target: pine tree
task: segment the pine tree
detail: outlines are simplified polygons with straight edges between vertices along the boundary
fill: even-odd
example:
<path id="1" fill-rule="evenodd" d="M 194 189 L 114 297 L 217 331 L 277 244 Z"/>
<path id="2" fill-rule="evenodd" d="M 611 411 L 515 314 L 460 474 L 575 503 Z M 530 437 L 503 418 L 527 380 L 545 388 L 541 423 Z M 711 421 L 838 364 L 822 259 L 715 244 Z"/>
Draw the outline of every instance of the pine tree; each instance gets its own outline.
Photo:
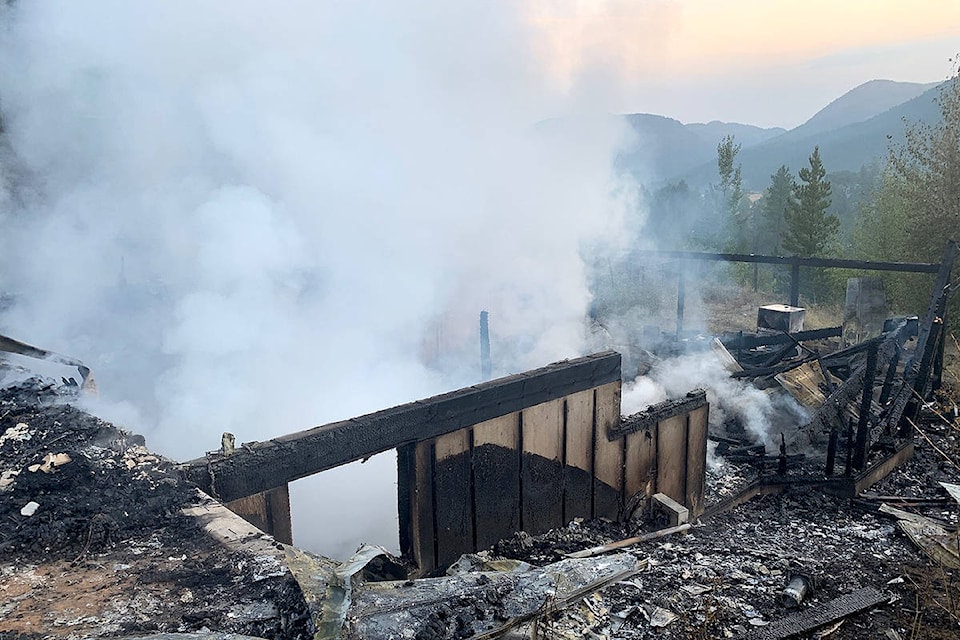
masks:
<path id="1" fill-rule="evenodd" d="M 727 250 L 737 252 L 746 250 L 749 243 L 748 239 L 753 237 L 753 229 L 748 229 L 747 209 L 744 205 L 744 195 L 742 184 L 741 166 L 735 163 L 735 159 L 741 148 L 741 144 L 735 144 L 733 135 L 726 135 L 717 146 L 719 182 L 717 193 L 719 197 L 718 208 L 725 237 L 720 244 Z"/>
<path id="2" fill-rule="evenodd" d="M 781 238 L 785 231 L 786 224 L 785 219 L 787 208 L 792 200 L 792 196 L 795 185 L 794 179 L 788 167 L 782 164 L 775 174 L 771 176 L 771 183 L 764 193 L 761 212 L 762 218 L 762 227 L 760 237 L 759 249 L 760 253 L 777 254 L 781 249 Z"/>
<path id="3" fill-rule="evenodd" d="M 793 199 L 789 202 L 785 212 L 786 228 L 782 236 L 782 245 L 785 250 L 795 255 L 806 256 L 820 256 L 839 228 L 839 221 L 837 217 L 826 212 L 831 203 L 831 186 L 829 181 L 825 180 L 826 173 L 821 160 L 818 147 L 809 158 L 810 167 L 800 169 L 799 174 L 800 181 L 793 187 Z"/>

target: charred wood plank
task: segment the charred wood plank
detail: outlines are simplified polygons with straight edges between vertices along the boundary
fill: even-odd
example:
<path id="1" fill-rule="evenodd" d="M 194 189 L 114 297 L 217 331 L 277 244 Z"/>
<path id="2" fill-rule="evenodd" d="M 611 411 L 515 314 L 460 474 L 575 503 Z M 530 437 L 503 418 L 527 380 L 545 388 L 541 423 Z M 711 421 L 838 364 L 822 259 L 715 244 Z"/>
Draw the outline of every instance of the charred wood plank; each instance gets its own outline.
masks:
<path id="1" fill-rule="evenodd" d="M 858 393 L 862 391 L 868 368 L 871 362 L 864 362 L 855 368 L 845 381 L 832 392 L 804 428 L 813 437 L 826 433 L 836 426 L 843 424 L 842 414 L 846 405 L 854 399 Z M 882 342 L 878 345 L 876 358 L 872 360 L 872 365 L 875 370 L 877 360 L 884 362 L 891 358 L 893 353 L 905 336 L 906 323 L 902 322 L 897 329 L 883 336 Z"/>
<path id="2" fill-rule="evenodd" d="M 520 423 L 522 456 L 520 469 L 521 483 L 521 509 L 520 526 L 529 533 L 536 534 L 555 528 L 563 526 L 563 497 L 564 401 L 559 399 L 523 410 Z"/>
<path id="3" fill-rule="evenodd" d="M 620 437 L 633 432 L 650 429 L 657 423 L 679 415 L 686 415 L 706 405 L 707 403 L 705 390 L 699 389 L 690 392 L 682 399 L 666 401 L 652 405 L 643 411 L 624 418 L 612 429 L 609 435 L 611 439 Z"/>
<path id="4" fill-rule="evenodd" d="M 593 443 L 595 435 L 595 425 L 594 390 L 586 390 L 567 397 L 566 401 L 564 455 L 564 476 L 563 521 L 567 522 L 578 517 L 589 519 L 593 516 Z"/>
<path id="5" fill-rule="evenodd" d="M 782 344 L 795 340 L 801 342 L 811 340 L 818 340 L 842 336 L 842 326 L 826 328 L 796 332 L 788 336 L 783 334 L 767 335 L 759 335 L 739 334 L 721 337 L 721 342 L 728 348 L 736 347 L 740 350 L 753 349 L 762 346 L 768 346 Z"/>
<path id="6" fill-rule="evenodd" d="M 889 600 L 889 595 L 873 587 L 865 587 L 839 597 L 820 606 L 776 620 L 766 626 L 757 628 L 736 637 L 743 640 L 786 640 L 797 637 L 835 621 L 872 608 Z"/>
<path id="7" fill-rule="evenodd" d="M 869 433 L 870 423 L 870 412 L 873 395 L 873 389 L 876 375 L 878 355 L 878 343 L 873 343 L 867 353 L 867 358 L 865 366 L 864 379 L 854 455 L 854 468 L 862 469 L 867 459 L 868 450 L 870 445 Z"/>
<path id="8" fill-rule="evenodd" d="M 764 366 L 731 373 L 730 378 L 752 378 L 775 375 L 786 372 L 799 367 L 809 362 L 817 360 L 817 357 L 810 356 L 775 366 Z"/>
<path id="9" fill-rule="evenodd" d="M 520 530 L 521 456 L 519 441 L 519 431 L 520 413 L 515 413 L 478 424 L 473 428 L 472 469 L 473 477 L 476 548 L 484 549 Z"/>
<path id="10" fill-rule="evenodd" d="M 901 435 L 909 434 L 908 422 L 901 419 L 905 413 L 909 416 L 915 414 L 915 410 L 907 411 L 908 405 L 913 399 L 913 395 L 916 391 L 924 398 L 928 381 L 920 376 L 920 363 L 916 363 L 916 354 L 921 354 L 921 362 L 927 353 L 933 349 L 935 345 L 931 343 L 931 333 L 934 329 L 935 322 L 940 318 L 941 324 L 950 290 L 950 281 L 952 269 L 958 253 L 957 241 L 949 240 L 945 247 L 937 277 L 933 287 L 927 311 L 918 328 L 916 349 L 913 357 L 907 362 L 904 372 L 904 381 L 899 387 L 890 411 L 884 421 L 890 427 L 900 426 Z"/>
<path id="11" fill-rule="evenodd" d="M 620 381 L 594 389 L 595 427 L 593 449 L 593 509 L 594 517 L 603 517 L 615 520 L 626 501 L 624 497 L 624 458 L 625 438 L 621 436 L 612 436 L 611 432 L 615 431 L 620 421 Z"/>
<path id="12" fill-rule="evenodd" d="M 620 353 L 609 351 L 585 357 L 553 364 L 546 367 L 351 419 L 247 445 L 230 456 L 210 456 L 183 463 L 182 470 L 187 479 L 223 500 L 229 501 L 278 487 L 291 481 L 407 444 L 432 438 L 555 399 L 620 380 Z"/>

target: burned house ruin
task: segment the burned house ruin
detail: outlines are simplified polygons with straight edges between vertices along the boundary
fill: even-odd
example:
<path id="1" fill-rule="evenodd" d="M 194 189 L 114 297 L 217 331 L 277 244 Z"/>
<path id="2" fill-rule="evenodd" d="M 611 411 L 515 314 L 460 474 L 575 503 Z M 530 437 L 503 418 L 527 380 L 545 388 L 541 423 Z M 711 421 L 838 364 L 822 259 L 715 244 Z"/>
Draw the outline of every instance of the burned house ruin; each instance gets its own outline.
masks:
<path id="1" fill-rule="evenodd" d="M 825 631 L 846 638 L 883 627 L 899 638 L 904 617 L 882 612 L 874 625 L 861 620 L 902 597 L 903 574 L 887 576 L 899 557 L 960 570 L 960 552 L 955 548 L 958 469 L 934 461 L 942 448 L 932 438 L 957 438 L 948 428 L 931 436 L 921 425 L 933 412 L 927 401 L 942 376 L 946 309 L 957 246 L 951 242 L 937 265 L 898 265 L 935 276 L 928 308 L 921 317 L 890 319 L 878 334 L 826 352 L 819 344 L 843 336 L 842 327 L 808 330 L 801 328 L 799 301 L 759 310 L 757 334 L 739 332 L 704 341 L 703 357 L 721 357 L 733 379 L 792 396 L 810 415 L 774 449 L 714 428 L 707 391 L 697 389 L 622 417 L 621 353 L 602 352 L 262 442 L 234 443 L 226 436 L 220 450 L 179 465 L 149 452 L 142 441 L 63 403 L 90 387 L 89 370 L 80 369 L 82 383 L 60 385 L 31 378 L 4 389 L 0 409 L 4 561 L 0 631 L 18 637 L 139 637 L 151 633 L 222 632 L 281 638 L 484 638 L 552 631 L 562 638 L 589 631 L 596 637 L 691 637 L 794 638 Z M 317 556 L 293 546 L 288 483 L 392 448 L 397 451 L 400 558 L 368 545 L 345 563 Z M 707 259 L 777 260 L 790 265 L 795 280 L 803 267 L 900 268 L 895 264 L 711 254 Z M 907 486 L 900 473 L 911 464 L 930 465 L 931 485 L 901 496 L 869 492 L 877 486 Z M 860 583 L 837 568 L 844 556 L 864 561 L 877 579 Z M 6 338 L 0 348 L 27 356 L 49 358 L 49 353 Z M 679 337 L 685 312 L 680 281 L 677 320 Z M 772 542 L 769 531 L 779 528 L 786 537 Z"/>

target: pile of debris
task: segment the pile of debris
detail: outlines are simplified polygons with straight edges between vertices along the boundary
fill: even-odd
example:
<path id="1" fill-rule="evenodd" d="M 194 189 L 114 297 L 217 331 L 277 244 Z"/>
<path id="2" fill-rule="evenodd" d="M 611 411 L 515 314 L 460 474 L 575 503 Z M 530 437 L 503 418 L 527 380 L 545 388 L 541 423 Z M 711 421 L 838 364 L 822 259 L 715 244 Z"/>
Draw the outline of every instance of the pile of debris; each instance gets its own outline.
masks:
<path id="1" fill-rule="evenodd" d="M 262 547 L 273 549 L 266 537 L 220 506 L 202 501 L 195 489 L 181 480 L 175 464 L 149 452 L 141 437 L 124 432 L 63 402 L 72 398 L 78 388 L 33 378 L 0 391 L 0 630 L 0 637 L 15 633 L 18 638 L 97 637 L 209 629 L 264 637 L 309 638 L 309 619 L 298 585 L 280 560 L 264 554 Z M 250 537 L 230 545 L 217 545 L 207 530 L 217 518 Z"/>
<path id="2" fill-rule="evenodd" d="M 61 402 L 64 388 L 33 382 L 0 392 L 0 464 L 4 477 L 0 503 L 1 632 L 24 637 L 104 637 L 166 632 L 229 632 L 267 638 L 478 638 L 546 632 L 557 638 L 872 637 L 954 637 L 960 621 L 955 595 L 960 573 L 930 558 L 900 523 L 907 511 L 935 523 L 955 538 L 958 507 L 946 488 L 960 483 L 960 473 L 939 451 L 957 447 L 957 429 L 925 426 L 930 443 L 919 444 L 916 457 L 895 470 L 870 493 L 853 500 L 798 487 L 735 505 L 736 487 L 713 488 L 714 495 L 727 494 L 727 509 L 672 535 L 643 540 L 612 555 L 576 553 L 643 533 L 637 522 L 579 521 L 534 538 L 521 532 L 480 554 L 463 558 L 445 576 L 406 580 L 403 566 L 379 549 L 367 547 L 347 563 L 337 563 L 276 542 L 182 482 L 174 464 L 147 451 L 142 440 Z M 724 462 L 725 473 L 711 472 L 709 482 L 751 479 L 741 467 Z"/>

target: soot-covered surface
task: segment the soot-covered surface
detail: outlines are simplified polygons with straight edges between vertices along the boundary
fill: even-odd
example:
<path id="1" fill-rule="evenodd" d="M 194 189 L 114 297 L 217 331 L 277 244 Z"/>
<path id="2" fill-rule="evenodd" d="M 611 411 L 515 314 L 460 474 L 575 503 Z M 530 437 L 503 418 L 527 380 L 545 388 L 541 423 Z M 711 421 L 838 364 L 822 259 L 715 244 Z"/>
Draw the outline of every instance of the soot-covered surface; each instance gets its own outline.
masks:
<path id="1" fill-rule="evenodd" d="M 180 512 L 199 500 L 195 489 L 182 482 L 173 462 L 147 451 L 142 440 L 65 403 L 77 389 L 32 379 L 0 391 L 0 637 L 63 638 L 112 637 L 159 632 L 211 631 L 277 638 L 306 638 L 310 631 L 300 589 L 287 571 L 263 571 L 263 560 L 241 550 L 230 550 L 209 537 L 194 518 Z"/>
<path id="2" fill-rule="evenodd" d="M 950 501 L 938 482 L 958 482 L 960 472 L 921 439 L 915 457 L 869 491 L 868 499 L 852 500 L 832 497 L 810 489 L 795 489 L 781 495 L 763 495 L 693 527 L 688 533 L 643 543 L 631 548 L 638 559 L 647 559 L 647 568 L 634 578 L 613 585 L 541 623 L 541 629 L 556 638 L 716 638 L 748 636 L 788 616 L 819 611 L 836 598 L 870 586 L 889 594 L 888 603 L 795 637 L 845 639 L 894 637 L 955 638 L 960 631 L 960 572 L 944 569 L 930 560 L 899 530 L 894 519 L 879 512 L 880 497 L 909 496 L 930 501 L 901 507 L 957 526 L 958 505 Z M 494 546 L 493 553 L 539 565 L 559 560 L 563 554 L 635 535 L 638 531 L 629 525 L 606 522 L 578 522 L 533 538 L 521 533 Z M 791 577 L 808 575 L 816 589 L 798 607 L 786 606 L 782 595 Z M 957 431 L 928 425 L 935 443 L 943 450 L 957 450 Z M 714 496 L 731 493 L 730 480 L 736 477 L 736 467 L 728 466 L 729 475 L 708 474 Z"/>

